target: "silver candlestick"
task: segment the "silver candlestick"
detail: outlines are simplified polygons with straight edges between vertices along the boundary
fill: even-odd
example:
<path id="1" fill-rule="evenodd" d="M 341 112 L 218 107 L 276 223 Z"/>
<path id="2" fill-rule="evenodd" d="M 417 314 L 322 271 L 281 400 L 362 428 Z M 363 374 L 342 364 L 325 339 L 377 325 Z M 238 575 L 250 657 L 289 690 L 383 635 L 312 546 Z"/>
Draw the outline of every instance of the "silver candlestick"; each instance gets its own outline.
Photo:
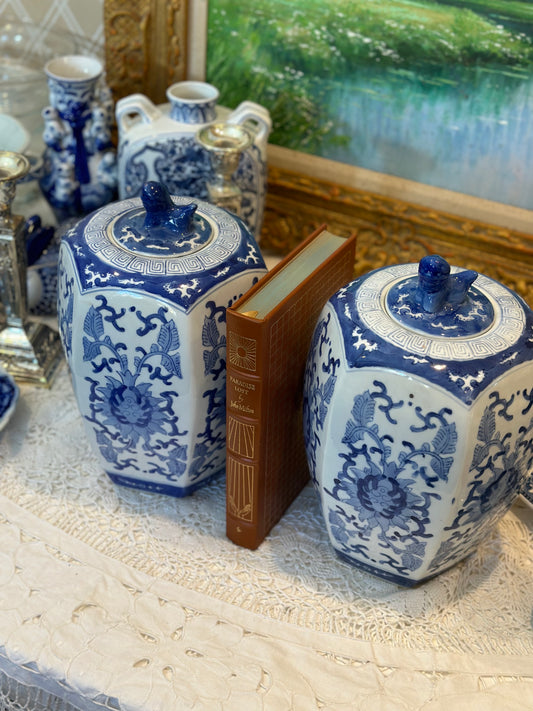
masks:
<path id="1" fill-rule="evenodd" d="M 26 175 L 30 167 L 28 160 L 23 155 L 7 151 L 0 151 L 0 294 L 3 311 L 0 315 L 0 364 L 18 381 L 44 386 L 49 386 L 62 355 L 61 343 L 58 334 L 46 325 L 28 320 L 28 313 L 26 283 L 27 261 L 24 233 L 24 218 L 10 212 L 15 195 L 16 183 Z"/>
<path id="2" fill-rule="evenodd" d="M 224 208 L 241 217 L 242 199 L 242 193 L 233 176 L 238 167 L 241 155 L 252 143 L 252 136 L 248 130 L 239 124 L 223 123 L 209 124 L 197 133 L 197 141 L 208 151 L 213 171 L 213 178 L 207 182 L 208 202 Z"/>

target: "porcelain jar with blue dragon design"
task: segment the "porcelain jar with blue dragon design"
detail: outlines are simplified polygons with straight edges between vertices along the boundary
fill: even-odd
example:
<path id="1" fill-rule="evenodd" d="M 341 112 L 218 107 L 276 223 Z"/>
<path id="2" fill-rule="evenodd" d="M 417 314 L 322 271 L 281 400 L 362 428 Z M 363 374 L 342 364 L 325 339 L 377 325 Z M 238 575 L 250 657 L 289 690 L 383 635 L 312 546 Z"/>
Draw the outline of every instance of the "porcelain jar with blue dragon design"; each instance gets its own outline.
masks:
<path id="1" fill-rule="evenodd" d="M 428 256 L 418 264 L 398 265 L 377 270 L 357 279 L 336 293 L 324 307 L 315 331 L 306 368 L 304 392 L 304 422 L 308 460 L 332 546 L 341 558 L 382 578 L 410 586 L 441 573 L 471 553 L 519 494 L 531 491 L 533 460 L 533 313 L 520 297 L 498 282 L 474 272 L 456 269 L 439 256 Z"/>
<path id="2" fill-rule="evenodd" d="M 241 156 L 235 179 L 242 195 L 241 217 L 254 236 L 259 239 L 262 224 L 266 190 L 267 164 L 267 143 L 271 128 L 271 118 L 267 109 L 254 102 L 244 101 L 233 111 L 217 104 L 219 93 L 216 87 L 204 82 L 194 81 L 183 81 L 170 86 L 167 91 L 168 103 L 156 107 L 144 94 L 134 94 L 119 100 L 115 108 L 119 137 L 118 160 L 118 189 L 120 198 L 138 196 L 145 181 L 155 180 L 164 183 L 171 194 L 188 196 L 204 200 L 208 199 L 207 182 L 212 173 L 208 151 L 196 141 L 196 135 L 200 129 L 214 122 L 224 122 L 245 125 L 252 133 L 253 141 Z"/>
<path id="3" fill-rule="evenodd" d="M 109 477 L 118 484 L 178 496 L 187 495 L 225 470 L 225 415 L 226 309 L 267 271 L 256 241 L 242 222 L 221 208 L 186 197 L 171 197 L 163 185 L 151 181 L 143 187 L 142 197 L 109 204 L 82 220 L 62 237 L 58 268 L 58 315 L 59 327 L 77 401 L 89 439 Z"/>

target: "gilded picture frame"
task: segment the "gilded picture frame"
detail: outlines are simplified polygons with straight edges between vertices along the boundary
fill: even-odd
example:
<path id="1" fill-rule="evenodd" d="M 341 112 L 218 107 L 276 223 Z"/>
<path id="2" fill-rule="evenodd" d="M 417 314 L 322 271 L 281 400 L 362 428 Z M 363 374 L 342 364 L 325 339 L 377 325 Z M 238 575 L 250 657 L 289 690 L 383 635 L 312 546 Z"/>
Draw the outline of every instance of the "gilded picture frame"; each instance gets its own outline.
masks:
<path id="1" fill-rule="evenodd" d="M 318 158 L 270 145 L 267 201 L 261 241 L 262 248 L 285 254 L 323 222 L 339 234 L 358 233 L 356 275 L 387 264 L 416 261 L 429 252 L 440 254 L 458 266 L 475 269 L 505 283 L 533 304 L 533 216 L 530 211 L 482 200 Z M 176 81 L 188 78 L 202 79 L 205 59 L 206 0 L 133 0 L 126 6 L 119 0 L 105 0 L 104 7 L 107 77 L 115 98 L 138 92 L 146 94 L 156 103 L 164 102 L 166 88 Z"/>

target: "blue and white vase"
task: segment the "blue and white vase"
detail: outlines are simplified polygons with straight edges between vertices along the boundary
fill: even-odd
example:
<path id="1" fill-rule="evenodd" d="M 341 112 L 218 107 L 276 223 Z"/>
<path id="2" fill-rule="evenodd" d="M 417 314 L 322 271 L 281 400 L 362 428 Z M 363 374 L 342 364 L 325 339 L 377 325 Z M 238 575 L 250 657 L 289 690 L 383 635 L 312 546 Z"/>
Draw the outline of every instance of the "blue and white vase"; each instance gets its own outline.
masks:
<path id="1" fill-rule="evenodd" d="M 531 487 L 533 463 L 533 313 L 518 295 L 490 278 L 451 267 L 441 257 L 431 256 L 416 264 L 398 265 L 377 270 L 357 279 L 336 293 L 324 307 L 315 331 L 306 368 L 304 391 L 304 421 L 308 460 L 332 546 L 341 558 L 378 576 L 402 585 L 412 585 L 437 575 L 470 554 L 520 493 Z"/>
<path id="2" fill-rule="evenodd" d="M 142 197 L 114 202 L 82 220 L 62 237 L 58 268 L 58 324 L 78 404 L 88 436 L 107 474 L 118 484 L 178 496 L 185 496 L 225 471 L 225 409 L 226 309 L 267 271 L 256 242 L 242 221 L 220 208 L 186 197 L 170 197 L 164 185 L 150 181 L 143 188 Z"/>
<path id="3" fill-rule="evenodd" d="M 44 66 L 48 80 L 50 106 L 45 107 L 42 113 L 44 121 L 43 139 L 46 146 L 43 158 L 42 176 L 39 182 L 43 194 L 50 204 L 59 222 L 71 217 L 83 216 L 116 198 L 117 188 L 116 153 L 111 140 L 112 102 L 108 89 L 101 81 L 103 69 L 102 63 L 94 57 L 73 55 L 52 59 Z"/>
<path id="4" fill-rule="evenodd" d="M 262 224 L 266 190 L 267 164 L 267 143 L 271 128 L 270 114 L 267 109 L 251 101 L 242 102 L 234 111 L 217 105 L 218 89 L 204 82 L 184 81 L 171 85 L 167 91 L 168 104 L 156 106 L 143 94 L 135 94 L 117 101 L 116 116 L 119 135 L 118 164 L 118 186 L 120 199 L 139 195 L 145 181 L 154 180 L 164 183 L 171 194 L 188 196 L 208 201 L 207 183 L 212 173 L 208 152 L 196 141 L 196 135 L 200 129 L 214 122 L 243 124 L 251 131 L 253 138 L 251 145 L 242 153 L 235 180 L 242 194 L 241 216 L 253 235 L 259 239 Z"/>

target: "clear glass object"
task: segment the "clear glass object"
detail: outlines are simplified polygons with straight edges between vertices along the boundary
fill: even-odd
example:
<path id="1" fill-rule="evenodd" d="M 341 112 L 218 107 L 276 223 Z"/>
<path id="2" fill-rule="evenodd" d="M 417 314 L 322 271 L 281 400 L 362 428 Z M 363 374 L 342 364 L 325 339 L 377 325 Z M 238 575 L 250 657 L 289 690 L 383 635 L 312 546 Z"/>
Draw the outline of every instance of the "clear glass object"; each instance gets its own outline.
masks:
<path id="1" fill-rule="evenodd" d="M 215 123 L 204 127 L 197 134 L 197 141 L 208 151 L 212 169 L 212 177 L 207 181 L 208 201 L 241 217 L 242 206 L 242 192 L 233 177 L 238 167 L 242 153 L 251 145 L 253 138 L 251 134 L 244 126 L 230 123 Z"/>
<path id="2" fill-rule="evenodd" d="M 42 149 L 42 126 L 41 109 L 47 104 L 48 96 L 46 77 L 43 71 L 44 64 L 54 57 L 70 54 L 97 54 L 99 50 L 95 44 L 86 38 L 77 36 L 66 31 L 57 31 L 34 24 L 14 21 L 0 22 L 0 112 L 14 116 L 20 120 L 32 138 L 32 150 Z"/>

